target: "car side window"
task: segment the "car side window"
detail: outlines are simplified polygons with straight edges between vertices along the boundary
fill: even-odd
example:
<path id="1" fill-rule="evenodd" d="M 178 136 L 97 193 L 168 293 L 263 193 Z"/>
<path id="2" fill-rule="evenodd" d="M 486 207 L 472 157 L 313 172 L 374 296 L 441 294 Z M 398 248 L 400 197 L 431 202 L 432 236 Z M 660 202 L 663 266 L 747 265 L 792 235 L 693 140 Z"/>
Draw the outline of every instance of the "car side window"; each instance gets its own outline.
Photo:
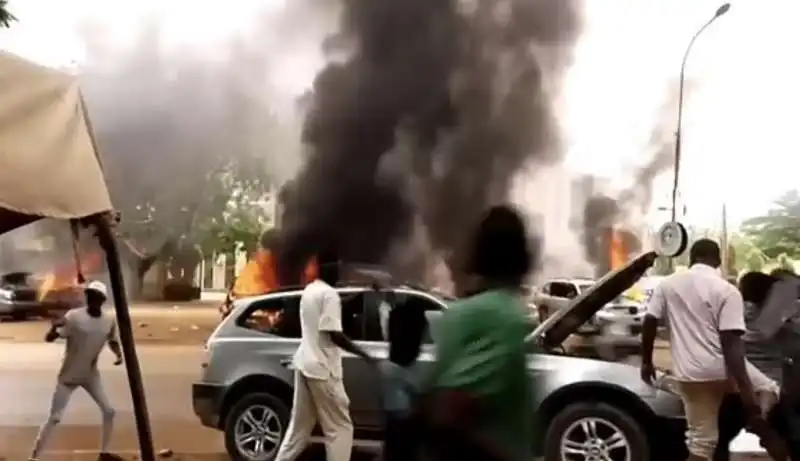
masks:
<path id="1" fill-rule="evenodd" d="M 569 292 L 567 284 L 560 282 L 553 282 L 549 284 L 549 294 L 554 297 L 567 298 Z"/>
<path id="2" fill-rule="evenodd" d="M 340 293 L 342 308 L 342 323 L 343 333 L 352 340 L 362 340 L 366 337 L 367 323 L 367 316 L 365 315 L 364 302 L 365 298 L 363 292 L 349 293 Z"/>
<path id="3" fill-rule="evenodd" d="M 236 322 L 239 326 L 264 333 L 272 334 L 286 338 L 300 338 L 301 334 L 299 315 L 299 307 L 300 295 L 291 295 L 289 296 L 271 298 L 254 302 Z"/>
<path id="4" fill-rule="evenodd" d="M 577 297 L 578 295 L 578 290 L 577 288 L 574 284 L 570 283 L 566 283 L 568 284 L 563 284 L 565 285 L 566 295 L 565 297 L 569 299 L 573 299 Z"/>
<path id="5" fill-rule="evenodd" d="M 367 316 L 370 320 L 370 326 L 367 330 L 366 341 L 388 341 L 388 317 L 393 309 L 420 309 L 425 312 L 436 311 L 441 311 L 442 305 L 422 295 L 412 293 L 396 292 L 383 293 L 382 299 L 377 302 L 367 304 L 372 314 Z M 429 344 L 433 342 L 428 329 L 426 332 L 423 340 L 423 344 Z"/>
<path id="6" fill-rule="evenodd" d="M 299 316 L 300 294 L 273 298 L 254 302 L 236 322 L 239 326 L 264 333 L 268 333 L 287 338 L 300 339 L 302 333 Z M 342 326 L 344 334 L 354 340 L 364 338 L 363 293 L 340 293 L 342 308 Z"/>

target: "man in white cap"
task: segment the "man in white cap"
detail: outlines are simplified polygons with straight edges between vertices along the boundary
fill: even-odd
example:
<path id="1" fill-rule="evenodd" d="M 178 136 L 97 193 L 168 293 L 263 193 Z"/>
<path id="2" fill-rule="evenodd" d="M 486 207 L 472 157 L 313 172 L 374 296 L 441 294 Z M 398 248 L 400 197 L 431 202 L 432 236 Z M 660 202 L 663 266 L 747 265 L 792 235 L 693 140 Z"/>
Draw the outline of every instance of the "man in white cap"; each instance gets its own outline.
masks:
<path id="1" fill-rule="evenodd" d="M 40 430 L 29 459 L 35 460 L 39 458 L 55 427 L 59 423 L 73 392 L 79 387 L 84 389 L 98 405 L 102 414 L 102 435 L 99 459 L 104 461 L 119 460 L 119 457 L 110 453 L 109 448 L 115 411 L 110 404 L 104 391 L 97 365 L 99 355 L 106 343 L 115 356 L 115 365 L 122 364 L 122 352 L 116 336 L 116 329 L 113 317 L 104 313 L 102 307 L 108 296 L 106 287 L 101 281 L 91 281 L 85 288 L 86 306 L 72 309 L 66 313 L 64 317 L 54 322 L 45 337 L 45 341 L 52 342 L 59 338 L 66 339 L 66 347 L 51 405 L 49 417 Z"/>

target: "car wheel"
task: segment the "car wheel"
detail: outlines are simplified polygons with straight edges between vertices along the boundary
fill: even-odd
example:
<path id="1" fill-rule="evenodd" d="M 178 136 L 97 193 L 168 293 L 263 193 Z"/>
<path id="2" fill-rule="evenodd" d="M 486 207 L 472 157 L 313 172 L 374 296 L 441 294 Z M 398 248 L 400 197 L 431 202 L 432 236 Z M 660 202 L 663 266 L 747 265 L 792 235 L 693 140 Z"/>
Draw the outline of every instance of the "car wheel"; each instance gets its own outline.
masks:
<path id="1" fill-rule="evenodd" d="M 23 321 L 27 319 L 28 317 L 28 313 L 24 311 L 15 311 L 11 313 L 11 316 L 12 320 L 17 321 Z"/>
<path id="2" fill-rule="evenodd" d="M 290 414 L 288 407 L 279 399 L 268 393 L 254 393 L 246 395 L 233 405 L 226 419 L 224 427 L 225 445 L 228 453 L 233 461 L 271 461 L 276 457 L 279 446 L 287 428 Z"/>
<path id="3" fill-rule="evenodd" d="M 545 461 L 598 460 L 629 461 L 649 461 L 650 456 L 645 429 L 626 412 L 615 407 L 601 402 L 582 402 L 567 406 L 555 416 L 547 429 L 544 442 Z"/>

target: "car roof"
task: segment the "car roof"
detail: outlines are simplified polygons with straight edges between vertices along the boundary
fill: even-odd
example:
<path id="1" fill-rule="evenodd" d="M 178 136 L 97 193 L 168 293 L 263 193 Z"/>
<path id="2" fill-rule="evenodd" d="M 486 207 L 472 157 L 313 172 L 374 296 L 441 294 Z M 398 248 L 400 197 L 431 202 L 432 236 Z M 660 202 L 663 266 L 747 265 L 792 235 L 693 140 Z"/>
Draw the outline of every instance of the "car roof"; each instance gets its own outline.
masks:
<path id="1" fill-rule="evenodd" d="M 265 294 L 238 299 L 233 301 L 234 306 L 248 305 L 258 301 L 287 296 L 300 296 L 305 287 L 303 286 L 288 286 L 282 287 Z M 444 305 L 449 301 L 455 300 L 438 293 L 404 285 L 394 286 L 380 289 L 384 291 L 390 290 L 397 294 L 412 294 L 422 296 Z M 346 294 L 370 291 L 374 291 L 372 285 L 368 284 L 349 284 L 347 285 L 337 285 L 335 288 L 337 292 Z"/>

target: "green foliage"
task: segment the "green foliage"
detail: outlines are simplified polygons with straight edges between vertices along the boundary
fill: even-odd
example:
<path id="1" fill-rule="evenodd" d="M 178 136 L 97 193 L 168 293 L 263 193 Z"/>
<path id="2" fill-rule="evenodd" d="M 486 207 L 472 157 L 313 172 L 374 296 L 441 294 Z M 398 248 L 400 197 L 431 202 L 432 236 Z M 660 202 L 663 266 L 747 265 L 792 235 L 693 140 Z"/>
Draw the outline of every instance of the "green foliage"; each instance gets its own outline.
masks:
<path id="1" fill-rule="evenodd" d="M 9 28 L 13 22 L 17 20 L 17 19 L 13 14 L 8 11 L 7 6 L 7 0 L 0 0 L 0 28 Z"/>
<path id="2" fill-rule="evenodd" d="M 770 258 L 776 258 L 783 254 L 792 259 L 800 258 L 800 191 L 792 190 L 783 195 L 765 215 L 748 219 L 742 225 L 742 233 L 751 239 L 754 245 L 762 250 L 765 255 Z"/>

